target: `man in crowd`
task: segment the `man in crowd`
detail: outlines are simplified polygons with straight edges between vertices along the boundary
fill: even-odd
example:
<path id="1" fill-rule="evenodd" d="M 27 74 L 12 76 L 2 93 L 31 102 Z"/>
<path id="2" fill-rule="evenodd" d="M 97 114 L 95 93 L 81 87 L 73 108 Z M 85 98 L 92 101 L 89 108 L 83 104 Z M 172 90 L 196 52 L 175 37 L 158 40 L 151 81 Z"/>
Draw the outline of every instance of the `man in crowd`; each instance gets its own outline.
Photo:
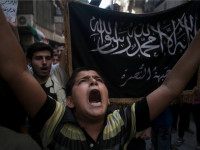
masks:
<path id="1" fill-rule="evenodd" d="M 200 34 L 199 32 L 186 52 L 172 69 L 163 83 L 155 90 L 137 103 L 127 107 L 109 112 L 107 108 L 109 104 L 109 95 L 106 85 L 99 72 L 91 68 L 85 68 L 77 70 L 74 72 L 68 82 L 66 89 L 68 98 L 66 107 L 48 97 L 36 80 L 26 71 L 26 62 L 21 48 L 9 27 L 2 13 L 0 13 L 0 38 L 2 39 L 0 45 L 0 77 L 8 83 L 13 91 L 16 95 L 21 103 L 32 118 L 33 126 L 35 126 L 36 132 L 39 130 L 43 147 L 47 147 L 51 149 L 72 149 L 70 150 L 81 149 L 121 149 L 126 148 L 126 146 L 132 137 L 136 136 L 139 131 L 141 131 L 149 126 L 149 121 L 152 120 L 160 114 L 170 103 L 175 97 L 179 95 L 189 81 L 192 76 L 197 69 L 200 63 L 200 53 L 199 49 L 200 45 Z"/>
<path id="2" fill-rule="evenodd" d="M 66 98 L 64 89 L 66 82 L 66 73 L 64 70 L 64 66 L 66 65 L 62 65 L 66 62 L 61 62 L 60 64 L 54 65 L 53 69 L 52 67 L 53 57 L 53 50 L 51 46 L 47 44 L 40 42 L 35 42 L 37 43 L 33 43 L 27 50 L 26 56 L 33 73 L 33 75 L 41 85 L 48 96 L 65 104 Z"/>

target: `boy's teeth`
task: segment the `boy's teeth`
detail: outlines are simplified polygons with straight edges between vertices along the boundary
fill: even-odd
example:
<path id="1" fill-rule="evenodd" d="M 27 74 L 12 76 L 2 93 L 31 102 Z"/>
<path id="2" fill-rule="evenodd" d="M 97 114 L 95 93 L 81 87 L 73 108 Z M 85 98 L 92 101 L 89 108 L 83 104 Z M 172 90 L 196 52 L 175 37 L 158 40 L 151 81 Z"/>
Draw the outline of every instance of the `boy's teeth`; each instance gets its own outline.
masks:
<path id="1" fill-rule="evenodd" d="M 92 104 L 90 105 L 97 107 L 97 106 L 101 106 L 101 102 L 93 102 L 89 104 Z"/>

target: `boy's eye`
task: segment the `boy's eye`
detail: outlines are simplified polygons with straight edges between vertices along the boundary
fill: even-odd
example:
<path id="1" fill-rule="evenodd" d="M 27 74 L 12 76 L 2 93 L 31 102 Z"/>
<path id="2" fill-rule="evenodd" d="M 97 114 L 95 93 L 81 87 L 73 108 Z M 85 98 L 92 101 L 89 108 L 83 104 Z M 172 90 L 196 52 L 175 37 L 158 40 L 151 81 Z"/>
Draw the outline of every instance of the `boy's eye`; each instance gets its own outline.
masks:
<path id="1" fill-rule="evenodd" d="M 87 79 L 80 79 L 80 81 L 79 79 L 77 83 L 79 84 L 90 81 Z"/>
<path id="2" fill-rule="evenodd" d="M 80 82 L 79 83 L 85 82 L 89 81 L 86 79 L 82 79 L 78 81 Z"/>
<path id="3" fill-rule="evenodd" d="M 103 79 L 101 78 L 96 78 L 96 81 L 104 83 Z"/>
<path id="4" fill-rule="evenodd" d="M 93 79 L 89 77 L 88 78 L 84 78 L 77 81 L 77 84 L 86 83 L 87 82 L 88 83 L 93 80 L 96 80 L 98 82 L 104 83 L 103 79 L 99 77 L 94 77 Z"/>

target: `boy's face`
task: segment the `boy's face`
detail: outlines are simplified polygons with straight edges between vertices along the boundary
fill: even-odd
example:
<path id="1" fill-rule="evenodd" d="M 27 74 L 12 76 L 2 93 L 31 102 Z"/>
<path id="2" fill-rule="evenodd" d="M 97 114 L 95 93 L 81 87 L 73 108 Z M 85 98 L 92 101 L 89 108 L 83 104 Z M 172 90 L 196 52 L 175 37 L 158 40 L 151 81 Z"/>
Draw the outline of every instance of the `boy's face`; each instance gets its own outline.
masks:
<path id="1" fill-rule="evenodd" d="M 49 51 L 45 50 L 43 51 L 39 51 L 34 53 L 30 63 L 31 63 L 32 68 L 35 75 L 40 78 L 41 76 L 41 78 L 48 77 L 50 73 L 52 63 L 52 59 L 51 54 Z"/>
<path id="2" fill-rule="evenodd" d="M 69 98 L 71 102 L 70 108 L 75 108 L 75 113 L 76 117 L 81 118 L 87 118 L 92 120 L 100 118 L 103 118 L 106 112 L 108 104 L 109 104 L 109 100 L 107 87 L 105 86 L 104 82 L 100 76 L 94 71 L 92 70 L 88 70 L 90 71 L 82 71 L 77 74 L 74 85 L 72 89 L 72 96 L 69 97 Z"/>

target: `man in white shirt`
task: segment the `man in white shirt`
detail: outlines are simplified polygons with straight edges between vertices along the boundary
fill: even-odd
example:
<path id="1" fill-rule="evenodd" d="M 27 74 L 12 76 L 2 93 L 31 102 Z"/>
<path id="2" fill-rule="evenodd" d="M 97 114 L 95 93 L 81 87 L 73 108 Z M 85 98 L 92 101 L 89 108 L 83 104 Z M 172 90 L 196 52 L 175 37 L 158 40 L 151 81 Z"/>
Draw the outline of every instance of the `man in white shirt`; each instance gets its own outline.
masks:
<path id="1" fill-rule="evenodd" d="M 29 65 L 32 69 L 33 76 L 34 76 L 43 88 L 47 94 L 49 96 L 54 99 L 59 101 L 65 104 L 66 98 L 64 88 L 67 80 L 66 78 L 66 74 L 64 70 L 64 66 L 66 65 L 62 65 L 62 62 L 58 64 L 52 66 L 53 58 L 53 50 L 51 46 L 45 43 L 40 42 L 36 42 L 31 45 L 30 46 L 27 50 L 26 57 L 27 55 L 27 60 L 29 64 Z"/>

